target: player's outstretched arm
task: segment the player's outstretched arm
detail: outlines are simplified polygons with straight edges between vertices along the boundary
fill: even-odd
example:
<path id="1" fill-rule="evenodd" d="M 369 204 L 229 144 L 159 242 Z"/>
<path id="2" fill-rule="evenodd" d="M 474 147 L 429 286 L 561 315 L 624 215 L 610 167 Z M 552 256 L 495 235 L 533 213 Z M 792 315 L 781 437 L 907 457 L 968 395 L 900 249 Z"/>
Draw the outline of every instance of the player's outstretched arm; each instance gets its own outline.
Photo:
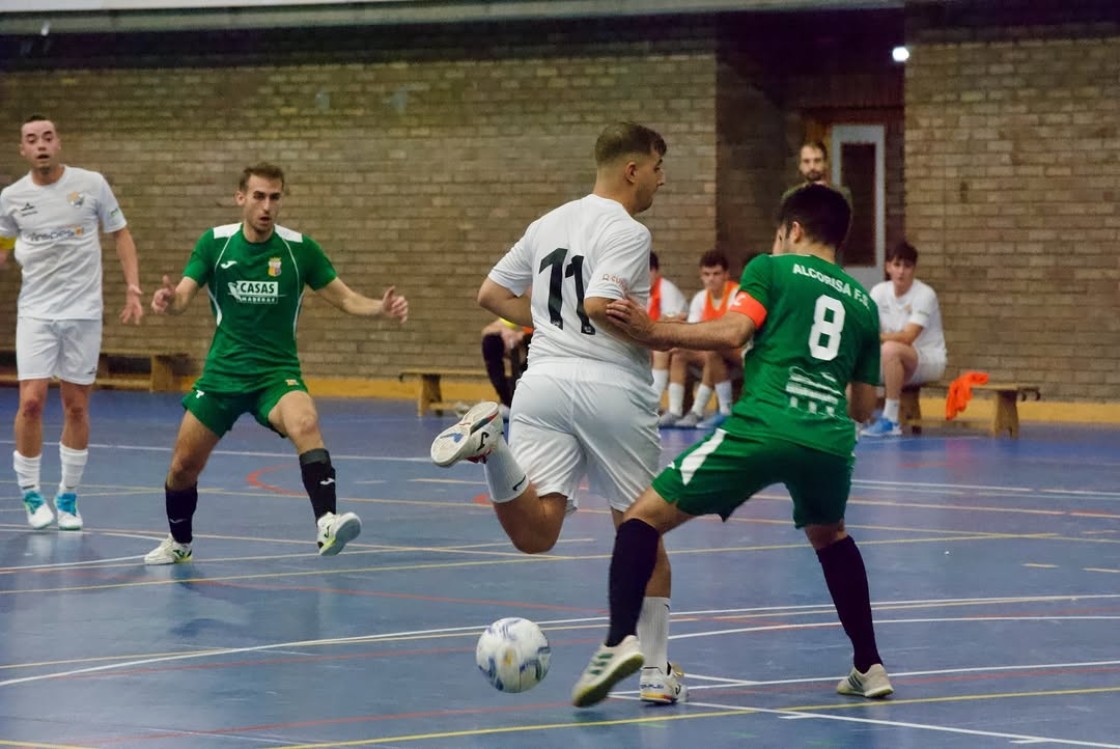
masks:
<path id="1" fill-rule="evenodd" d="M 407 321 L 409 309 L 407 298 L 395 292 L 395 287 L 388 287 L 380 301 L 363 295 L 351 289 L 340 279 L 336 278 L 316 292 L 320 296 L 333 306 L 348 314 L 358 316 L 376 316 L 394 318 L 403 323 Z"/>
<path id="2" fill-rule="evenodd" d="M 628 298 L 610 302 L 606 307 L 606 314 L 615 326 L 624 331 L 628 336 L 657 350 L 664 350 L 675 347 L 696 350 L 717 350 L 740 347 L 750 340 L 756 329 L 755 322 L 745 314 L 731 310 L 718 319 L 697 323 L 682 323 L 675 321 L 653 321 L 649 317 L 645 307 Z"/>
<path id="3" fill-rule="evenodd" d="M 162 279 L 162 286 L 154 293 L 151 303 L 151 309 L 158 314 L 180 315 L 185 310 L 198 292 L 199 286 L 193 278 L 183 277 L 176 286 L 172 282 L 170 276 L 164 275 Z"/>

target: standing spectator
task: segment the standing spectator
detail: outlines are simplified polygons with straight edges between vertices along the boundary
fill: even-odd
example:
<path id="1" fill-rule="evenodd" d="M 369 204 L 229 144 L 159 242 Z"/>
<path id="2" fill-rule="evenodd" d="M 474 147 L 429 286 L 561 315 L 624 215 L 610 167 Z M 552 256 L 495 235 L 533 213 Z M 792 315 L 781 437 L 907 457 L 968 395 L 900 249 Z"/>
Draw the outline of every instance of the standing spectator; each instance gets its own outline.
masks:
<path id="1" fill-rule="evenodd" d="M 16 237 L 14 255 L 22 270 L 16 329 L 16 357 L 20 384 L 13 463 L 30 527 L 41 530 L 55 521 L 55 515 L 41 493 L 42 414 L 52 376 L 59 379 L 64 424 L 59 444 L 61 478 L 54 500 L 59 530 L 81 530 L 84 521 L 77 507 L 77 493 L 88 458 L 90 393 L 97 374 L 103 322 L 101 230 L 112 237 L 126 284 L 126 299 L 118 318 L 124 324 L 139 324 L 143 314 L 136 247 L 113 191 L 100 173 L 62 164 L 60 136 L 53 122 L 42 115 L 32 115 L 21 126 L 20 153 L 31 167 L 28 174 L 0 192 L 0 236 Z"/>

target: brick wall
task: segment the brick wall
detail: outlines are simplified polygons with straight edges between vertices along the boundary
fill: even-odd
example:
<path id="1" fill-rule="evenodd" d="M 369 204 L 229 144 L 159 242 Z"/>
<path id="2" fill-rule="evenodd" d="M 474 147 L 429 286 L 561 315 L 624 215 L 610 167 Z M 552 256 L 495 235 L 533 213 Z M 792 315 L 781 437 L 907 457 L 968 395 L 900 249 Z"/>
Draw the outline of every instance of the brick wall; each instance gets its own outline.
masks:
<path id="1" fill-rule="evenodd" d="M 937 288 L 945 321 L 952 373 L 966 369 L 985 370 L 998 379 L 1040 383 L 1047 398 L 1063 400 L 1114 400 L 1120 397 L 1120 318 L 1118 311 L 1120 220 L 1117 186 L 1120 182 L 1120 79 L 1117 75 L 1120 36 L 1081 35 L 1079 39 L 1037 34 L 1034 40 L 1007 41 L 968 34 L 960 41 L 943 41 L 943 35 L 927 33 L 917 40 L 907 67 L 905 136 L 907 232 L 921 253 L 919 276 Z"/>
<path id="2" fill-rule="evenodd" d="M 287 170 L 290 188 L 281 222 L 315 237 L 325 248 L 347 284 L 375 295 L 391 282 L 411 300 L 412 317 L 405 327 L 347 317 L 311 297 L 301 321 L 300 338 L 306 375 L 384 377 L 411 365 L 479 366 L 478 331 L 489 319 L 473 300 L 488 269 L 542 212 L 589 192 L 594 179 L 593 141 L 605 123 L 632 118 L 662 131 L 669 143 L 666 186 L 643 219 L 650 226 L 668 272 L 694 277 L 694 258 L 715 241 L 715 54 L 707 27 L 680 23 L 622 31 L 595 24 L 525 30 L 485 27 L 426 33 L 335 32 L 324 45 L 300 44 L 277 32 L 251 44 L 204 40 L 212 54 L 199 57 L 197 43 L 170 34 L 167 45 L 135 39 L 130 46 L 87 44 L 89 59 L 48 59 L 5 74 L 0 82 L 0 133 L 7 133 L 12 147 L 0 153 L 0 173 L 14 179 L 26 170 L 14 151 L 22 116 L 38 110 L 57 120 L 66 160 L 109 176 L 140 248 L 143 286 L 150 293 L 164 272 L 177 279 L 196 238 L 207 227 L 240 219 L 231 199 L 241 167 L 260 158 L 275 161 Z M 127 329 L 115 320 L 124 289 L 114 257 L 106 252 L 107 348 L 165 348 L 204 353 L 213 325 L 203 296 L 182 319 L 146 318 L 142 329 Z M 11 346 L 18 275 L 11 266 L 0 275 L 0 346 Z"/>

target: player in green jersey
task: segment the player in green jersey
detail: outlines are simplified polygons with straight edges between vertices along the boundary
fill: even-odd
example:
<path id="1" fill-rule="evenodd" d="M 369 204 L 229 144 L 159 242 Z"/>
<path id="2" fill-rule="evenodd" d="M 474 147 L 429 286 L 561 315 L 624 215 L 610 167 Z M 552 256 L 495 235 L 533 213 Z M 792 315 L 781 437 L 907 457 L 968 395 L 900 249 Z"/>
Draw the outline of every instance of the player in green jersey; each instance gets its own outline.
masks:
<path id="1" fill-rule="evenodd" d="M 282 170 L 274 165 L 260 164 L 244 169 L 235 198 L 242 211 L 242 222 L 208 229 L 198 241 L 178 285 L 166 275 L 150 306 L 156 313 L 178 315 L 185 310 L 202 287 L 206 285 L 217 326 L 202 374 L 183 401 L 185 409 L 164 488 L 170 536 L 144 558 L 147 564 L 172 564 L 191 560 L 192 520 L 198 501 L 197 480 L 215 446 L 243 413 L 250 412 L 260 424 L 290 440 L 298 452 L 302 476 L 317 522 L 319 555 L 333 556 L 360 533 L 361 523 L 356 513 L 336 513 L 335 472 L 321 434 L 315 405 L 302 379 L 296 343 L 296 327 L 305 286 L 348 315 L 407 319 L 408 302 L 390 286 L 379 301 L 354 292 L 338 277 L 329 259 L 313 239 L 276 224 L 285 183 Z"/>
<path id="2" fill-rule="evenodd" d="M 855 542 L 845 531 L 844 518 L 854 460 L 855 422 L 865 421 L 873 409 L 879 374 L 879 323 L 877 307 L 862 286 L 836 265 L 836 251 L 848 233 L 851 211 L 842 193 L 822 185 L 808 185 L 792 193 L 782 202 L 774 256 L 760 255 L 743 270 L 739 293 L 727 314 L 716 320 L 692 324 L 650 321 L 644 309 L 629 299 L 610 303 L 607 314 L 632 337 L 657 348 L 678 347 L 707 350 L 752 344 L 744 361 L 744 389 L 729 418 L 714 433 L 676 457 L 627 512 L 617 532 L 610 571 L 610 633 L 573 690 L 573 703 L 584 708 L 605 699 L 611 687 L 643 664 L 635 627 L 661 535 L 700 514 L 727 516 L 765 486 L 783 482 L 792 495 L 794 524 L 805 532 L 817 555 L 842 624 L 854 647 L 854 668 L 836 687 L 839 693 L 880 698 L 893 691 L 877 650 L 865 567 Z"/>

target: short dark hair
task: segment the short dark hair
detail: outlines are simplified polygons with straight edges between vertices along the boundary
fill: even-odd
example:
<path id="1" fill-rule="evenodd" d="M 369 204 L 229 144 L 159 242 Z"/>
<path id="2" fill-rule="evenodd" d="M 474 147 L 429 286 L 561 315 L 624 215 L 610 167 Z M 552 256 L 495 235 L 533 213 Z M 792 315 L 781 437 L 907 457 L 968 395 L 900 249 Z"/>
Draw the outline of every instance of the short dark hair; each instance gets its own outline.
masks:
<path id="1" fill-rule="evenodd" d="M 250 177 L 255 176 L 263 178 L 272 181 L 280 181 L 283 187 L 285 183 L 285 178 L 283 170 L 279 167 L 273 164 L 266 162 L 258 162 L 258 163 L 244 168 L 239 183 L 239 189 L 242 193 L 246 191 Z"/>
<path id="2" fill-rule="evenodd" d="M 651 251 L 649 257 L 649 268 L 652 270 L 659 270 L 659 258 L 655 252 Z"/>
<path id="3" fill-rule="evenodd" d="M 725 270 L 729 270 L 730 266 L 729 261 L 725 253 L 717 249 L 706 251 L 701 257 L 699 263 L 699 268 L 720 266 Z"/>
<path id="4" fill-rule="evenodd" d="M 647 155 L 654 151 L 663 157 L 667 151 L 667 146 L 661 135 L 649 128 L 633 122 L 619 122 L 606 127 L 598 137 L 595 147 L 595 158 L 597 166 L 608 164 L 623 156 L 634 154 Z"/>
<path id="5" fill-rule="evenodd" d="M 30 123 L 42 121 L 51 121 L 49 117 L 38 113 L 34 113 L 30 115 L 23 121 L 22 125 L 30 124 Z"/>
<path id="6" fill-rule="evenodd" d="M 846 238 L 849 231 L 851 218 L 851 208 L 846 197 L 834 188 L 818 184 L 809 184 L 795 190 L 785 197 L 779 210 L 778 221 L 779 226 L 788 227 L 794 222 L 798 223 L 809 238 L 838 250 Z"/>
<path id="7" fill-rule="evenodd" d="M 915 247 L 904 240 L 891 247 L 886 257 L 886 261 L 890 262 L 896 259 L 916 265 L 918 261 L 918 252 Z"/>
<path id="8" fill-rule="evenodd" d="M 825 145 L 822 140 L 813 140 L 811 141 L 807 141 L 803 143 L 801 148 L 810 147 L 820 151 L 822 154 L 825 161 L 828 161 L 829 156 L 827 147 Z"/>

